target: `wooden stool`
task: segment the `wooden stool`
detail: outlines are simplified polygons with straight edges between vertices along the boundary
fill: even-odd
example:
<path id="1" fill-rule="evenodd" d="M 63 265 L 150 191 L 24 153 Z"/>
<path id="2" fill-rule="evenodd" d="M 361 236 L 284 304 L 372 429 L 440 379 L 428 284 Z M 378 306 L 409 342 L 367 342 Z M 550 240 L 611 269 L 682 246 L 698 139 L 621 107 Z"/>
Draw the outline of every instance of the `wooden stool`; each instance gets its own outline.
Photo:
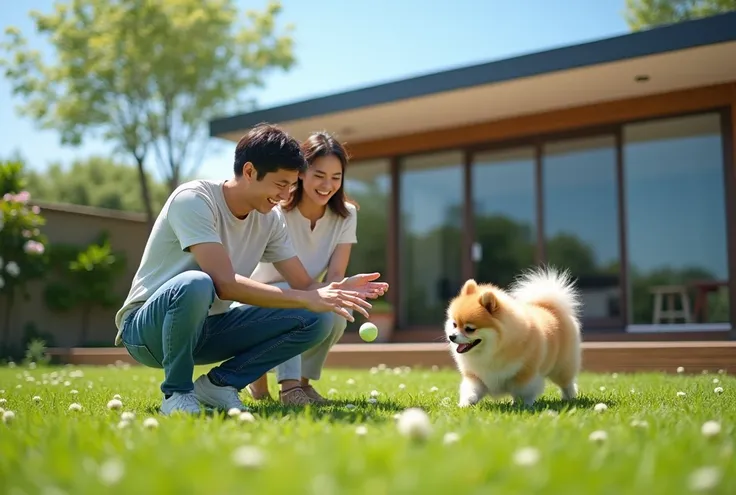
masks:
<path id="1" fill-rule="evenodd" d="M 669 285 L 667 286 L 655 286 L 650 288 L 650 293 L 654 294 L 653 324 L 658 324 L 665 318 L 669 319 L 669 323 L 674 323 L 677 318 L 683 319 L 685 323 L 692 323 L 692 317 L 689 297 L 685 285 Z M 678 295 L 680 300 L 681 310 L 675 310 L 675 299 Z M 663 307 L 664 299 L 665 295 L 667 300 L 667 311 Z"/>

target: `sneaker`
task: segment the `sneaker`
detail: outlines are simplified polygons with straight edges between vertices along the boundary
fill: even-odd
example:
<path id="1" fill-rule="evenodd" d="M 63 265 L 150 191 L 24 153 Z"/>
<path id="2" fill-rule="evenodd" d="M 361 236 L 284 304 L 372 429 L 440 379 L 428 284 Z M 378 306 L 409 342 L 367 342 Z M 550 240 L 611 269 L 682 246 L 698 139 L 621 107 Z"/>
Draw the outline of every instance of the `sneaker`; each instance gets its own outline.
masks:
<path id="1" fill-rule="evenodd" d="M 206 374 L 200 376 L 194 383 L 194 393 L 199 401 L 212 407 L 228 411 L 233 408 L 236 408 L 245 411 L 249 409 L 240 400 L 238 389 L 231 386 L 217 386 L 212 383 Z"/>
<path id="2" fill-rule="evenodd" d="M 311 385 L 302 385 L 302 389 L 307 396 L 314 402 L 318 404 L 327 404 L 331 401 L 321 396 Z"/>
<path id="3" fill-rule="evenodd" d="M 168 416 L 174 413 L 181 412 L 189 414 L 198 415 L 202 412 L 201 405 L 193 393 L 181 393 L 175 392 L 168 398 L 164 398 L 161 408 L 161 413 Z"/>
<path id="4" fill-rule="evenodd" d="M 310 404 L 314 402 L 304 391 L 301 387 L 298 386 L 279 393 L 280 401 L 283 405 L 287 405 L 304 406 Z"/>

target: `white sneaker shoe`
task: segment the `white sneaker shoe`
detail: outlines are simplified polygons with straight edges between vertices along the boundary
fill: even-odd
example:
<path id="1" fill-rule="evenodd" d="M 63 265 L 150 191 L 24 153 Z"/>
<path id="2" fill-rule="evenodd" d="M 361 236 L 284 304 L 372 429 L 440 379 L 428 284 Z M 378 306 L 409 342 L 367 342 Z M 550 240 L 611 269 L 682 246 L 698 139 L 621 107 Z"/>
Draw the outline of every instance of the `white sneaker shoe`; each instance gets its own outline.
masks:
<path id="1" fill-rule="evenodd" d="M 165 415 L 171 415 L 172 413 L 181 412 L 189 414 L 199 415 L 202 411 L 201 405 L 193 393 L 181 393 L 175 392 L 168 398 L 164 398 L 161 408 L 161 413 Z"/>
<path id="2" fill-rule="evenodd" d="M 217 386 L 213 384 L 205 374 L 200 376 L 194 383 L 194 394 L 199 401 L 207 405 L 227 411 L 233 408 L 245 411 L 249 409 L 244 405 L 240 399 L 238 390 L 230 386 Z"/>

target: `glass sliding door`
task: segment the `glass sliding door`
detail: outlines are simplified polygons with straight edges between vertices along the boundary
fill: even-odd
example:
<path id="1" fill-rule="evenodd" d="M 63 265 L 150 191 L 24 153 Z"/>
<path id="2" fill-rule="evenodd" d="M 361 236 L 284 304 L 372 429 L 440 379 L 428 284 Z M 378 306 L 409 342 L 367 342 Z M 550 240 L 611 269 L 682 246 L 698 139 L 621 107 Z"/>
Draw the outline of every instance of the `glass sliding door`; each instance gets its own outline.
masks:
<path id="1" fill-rule="evenodd" d="M 463 204 L 464 164 L 463 153 L 458 151 L 407 157 L 400 162 L 400 217 L 399 221 L 401 326 L 430 326 L 434 328 L 442 324 L 448 302 L 457 292 L 462 285 L 461 261 L 463 226 Z"/>
<path id="2" fill-rule="evenodd" d="M 544 143 L 542 150 L 542 184 L 544 215 L 544 235 L 546 262 L 560 268 L 568 269 L 575 279 L 583 300 L 582 319 L 585 328 L 598 328 L 602 330 L 619 330 L 623 328 L 620 238 L 619 227 L 616 137 L 612 135 L 560 140 Z"/>
<path id="3" fill-rule="evenodd" d="M 471 178 L 474 242 L 471 254 L 478 282 L 492 283 L 506 288 L 520 271 L 536 264 L 537 241 L 535 149 L 532 145 L 523 148 L 476 153 L 472 158 Z"/>
<path id="4" fill-rule="evenodd" d="M 729 328 L 729 305 L 728 264 L 723 142 L 720 115 L 716 113 L 705 114 L 628 124 L 623 129 L 624 176 L 628 254 L 629 306 L 630 330 L 655 326 L 665 330 L 679 326 L 718 329 Z"/>

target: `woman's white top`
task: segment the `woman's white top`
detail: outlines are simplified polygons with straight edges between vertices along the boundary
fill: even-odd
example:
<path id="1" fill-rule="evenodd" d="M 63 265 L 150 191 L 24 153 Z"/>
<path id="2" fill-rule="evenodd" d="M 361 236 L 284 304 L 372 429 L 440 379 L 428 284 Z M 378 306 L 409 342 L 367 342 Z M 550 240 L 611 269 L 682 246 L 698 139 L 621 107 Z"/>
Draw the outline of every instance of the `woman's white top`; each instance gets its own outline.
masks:
<path id="1" fill-rule="evenodd" d="M 357 210 L 353 204 L 345 203 L 350 216 L 343 218 L 335 213 L 328 207 L 323 216 L 316 223 L 314 229 L 311 228 L 310 220 L 301 215 L 298 206 L 289 211 L 282 209 L 282 213 L 286 220 L 288 236 L 300 260 L 311 278 L 321 282 L 326 274 L 330 260 L 335 249 L 338 244 L 357 244 Z M 250 278 L 262 283 L 288 288 L 288 284 L 271 263 L 260 262 L 257 266 Z M 280 205 L 275 207 L 281 209 Z"/>

